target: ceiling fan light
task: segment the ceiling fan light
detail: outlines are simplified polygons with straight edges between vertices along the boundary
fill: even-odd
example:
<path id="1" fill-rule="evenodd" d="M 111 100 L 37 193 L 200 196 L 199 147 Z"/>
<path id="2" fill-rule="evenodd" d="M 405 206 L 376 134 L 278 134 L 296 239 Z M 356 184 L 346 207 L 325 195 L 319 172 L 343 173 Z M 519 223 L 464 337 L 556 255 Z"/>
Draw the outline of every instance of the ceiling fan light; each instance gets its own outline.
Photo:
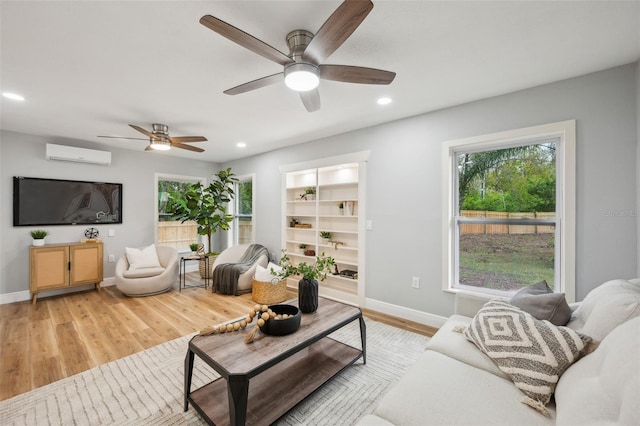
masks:
<path id="1" fill-rule="evenodd" d="M 171 146 L 170 142 L 165 140 L 157 140 L 151 139 L 150 142 L 150 147 L 155 150 L 159 150 L 164 151 L 168 150 L 172 147 Z"/>
<path id="2" fill-rule="evenodd" d="M 295 91 L 303 92 L 315 89 L 319 83 L 319 71 L 317 67 L 308 63 L 295 63 L 286 67 L 284 71 L 285 79 L 285 84 L 291 89 Z"/>

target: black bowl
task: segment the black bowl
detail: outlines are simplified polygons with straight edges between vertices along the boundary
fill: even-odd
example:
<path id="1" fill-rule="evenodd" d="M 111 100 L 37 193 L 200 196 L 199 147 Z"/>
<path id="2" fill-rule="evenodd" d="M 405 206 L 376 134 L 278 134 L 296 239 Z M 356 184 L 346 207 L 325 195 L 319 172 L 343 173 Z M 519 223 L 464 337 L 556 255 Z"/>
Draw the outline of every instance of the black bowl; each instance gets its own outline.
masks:
<path id="1" fill-rule="evenodd" d="M 294 315 L 286 319 L 270 319 L 259 329 L 264 333 L 273 336 L 281 336 L 293 333 L 299 328 L 301 320 L 301 314 L 299 310 L 296 306 L 281 304 L 277 305 L 272 305 L 268 307 L 277 314 L 283 314 Z"/>

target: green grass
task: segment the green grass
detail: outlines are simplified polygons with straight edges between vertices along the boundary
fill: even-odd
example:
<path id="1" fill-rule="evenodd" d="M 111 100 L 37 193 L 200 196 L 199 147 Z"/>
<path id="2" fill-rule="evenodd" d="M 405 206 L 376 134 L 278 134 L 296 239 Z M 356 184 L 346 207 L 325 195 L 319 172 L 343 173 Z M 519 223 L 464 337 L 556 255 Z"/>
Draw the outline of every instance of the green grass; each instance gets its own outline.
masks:
<path id="1" fill-rule="evenodd" d="M 460 266 L 459 283 L 465 285 L 509 291 L 521 288 L 527 285 L 544 280 L 553 288 L 554 278 L 554 234 L 526 234 L 522 235 L 494 234 L 487 235 L 479 234 L 461 235 L 460 254 L 459 262 Z"/>

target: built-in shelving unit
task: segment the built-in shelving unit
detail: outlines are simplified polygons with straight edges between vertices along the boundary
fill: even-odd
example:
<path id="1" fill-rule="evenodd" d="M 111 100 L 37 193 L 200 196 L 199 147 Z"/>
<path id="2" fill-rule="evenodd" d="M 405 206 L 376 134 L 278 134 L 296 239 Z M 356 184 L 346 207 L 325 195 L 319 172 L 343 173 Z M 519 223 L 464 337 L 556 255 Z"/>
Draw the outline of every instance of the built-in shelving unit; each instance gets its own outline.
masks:
<path id="1" fill-rule="evenodd" d="M 346 164 L 302 170 L 291 171 L 284 174 L 284 200 L 283 245 L 293 263 L 306 262 L 313 262 L 316 255 L 323 253 L 334 258 L 338 270 L 319 283 L 321 296 L 364 306 L 364 231 L 363 173 L 364 163 L 355 162 Z M 331 238 L 327 240 L 320 237 L 320 231 L 331 233 Z M 298 277 L 289 280 L 288 286 L 297 287 Z M 299 245 L 306 245 L 307 253 Z"/>

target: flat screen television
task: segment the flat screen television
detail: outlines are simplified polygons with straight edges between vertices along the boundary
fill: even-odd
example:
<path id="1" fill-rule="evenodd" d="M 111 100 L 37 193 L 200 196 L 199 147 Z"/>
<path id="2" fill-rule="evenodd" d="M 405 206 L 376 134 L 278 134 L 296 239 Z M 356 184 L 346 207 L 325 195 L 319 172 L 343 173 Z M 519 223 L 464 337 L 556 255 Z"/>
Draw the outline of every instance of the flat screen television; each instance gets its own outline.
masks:
<path id="1" fill-rule="evenodd" d="M 13 226 L 67 225 L 106 224 L 122 223 L 122 183 L 114 183 L 63 180 L 14 176 L 13 185 Z"/>

